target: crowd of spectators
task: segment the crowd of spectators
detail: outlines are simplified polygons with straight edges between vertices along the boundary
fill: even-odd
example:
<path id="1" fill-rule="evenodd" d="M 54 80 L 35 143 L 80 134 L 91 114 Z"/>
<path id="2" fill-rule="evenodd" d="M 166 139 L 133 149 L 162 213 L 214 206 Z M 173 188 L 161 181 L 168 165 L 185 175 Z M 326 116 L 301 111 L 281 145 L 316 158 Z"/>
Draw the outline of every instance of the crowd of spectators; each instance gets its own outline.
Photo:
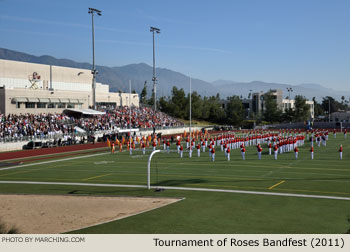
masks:
<path id="1" fill-rule="evenodd" d="M 37 137 L 58 134 L 56 133 L 67 134 L 72 133 L 74 130 L 70 118 L 62 114 L 22 114 L 18 115 L 10 114 L 6 116 L 1 114 L 0 115 L 0 137 L 23 137 L 30 136 Z"/>
<path id="2" fill-rule="evenodd" d="M 87 132 L 92 133 L 97 131 L 112 130 L 119 128 L 123 129 L 128 128 L 131 120 L 131 128 L 149 129 L 164 127 L 170 127 L 183 126 L 183 123 L 161 112 L 157 112 L 149 108 L 139 108 L 135 107 L 131 109 L 131 119 L 130 116 L 130 111 L 128 107 L 121 107 L 116 109 L 107 111 L 105 115 L 101 115 L 83 118 L 76 118 L 61 114 L 25 114 L 15 115 L 11 114 L 7 116 L 0 114 L 0 138 L 11 137 L 45 137 L 57 134 L 69 135 L 76 131 L 75 125 L 76 126 Z"/>

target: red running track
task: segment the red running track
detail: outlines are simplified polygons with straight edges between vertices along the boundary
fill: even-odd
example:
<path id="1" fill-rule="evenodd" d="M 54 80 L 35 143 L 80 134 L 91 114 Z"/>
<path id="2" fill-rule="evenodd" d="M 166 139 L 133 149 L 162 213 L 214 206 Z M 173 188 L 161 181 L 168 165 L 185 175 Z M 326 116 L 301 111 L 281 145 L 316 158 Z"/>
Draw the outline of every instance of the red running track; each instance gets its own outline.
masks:
<path id="1" fill-rule="evenodd" d="M 37 156 L 52 154 L 69 152 L 82 150 L 86 150 L 104 147 L 106 147 L 106 143 L 97 143 L 95 144 L 83 144 L 67 146 L 48 148 L 39 149 L 31 150 L 24 150 L 20 151 L 4 152 L 0 153 L 0 161 L 4 160 L 22 158 Z"/>

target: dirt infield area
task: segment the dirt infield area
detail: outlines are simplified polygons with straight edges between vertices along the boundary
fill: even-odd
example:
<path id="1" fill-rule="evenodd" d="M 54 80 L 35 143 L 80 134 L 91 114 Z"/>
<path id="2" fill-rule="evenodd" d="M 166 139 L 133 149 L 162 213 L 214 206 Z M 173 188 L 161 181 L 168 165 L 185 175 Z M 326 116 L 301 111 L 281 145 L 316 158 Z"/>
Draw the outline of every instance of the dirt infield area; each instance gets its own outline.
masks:
<path id="1" fill-rule="evenodd" d="M 16 227 L 20 233 L 27 234 L 53 234 L 62 233 L 119 219 L 161 207 L 178 201 L 181 199 L 157 198 L 119 197 L 110 197 L 100 196 L 96 197 L 88 196 L 73 196 L 51 195 L 0 195 L 0 218 L 2 222 L 9 227 Z"/>

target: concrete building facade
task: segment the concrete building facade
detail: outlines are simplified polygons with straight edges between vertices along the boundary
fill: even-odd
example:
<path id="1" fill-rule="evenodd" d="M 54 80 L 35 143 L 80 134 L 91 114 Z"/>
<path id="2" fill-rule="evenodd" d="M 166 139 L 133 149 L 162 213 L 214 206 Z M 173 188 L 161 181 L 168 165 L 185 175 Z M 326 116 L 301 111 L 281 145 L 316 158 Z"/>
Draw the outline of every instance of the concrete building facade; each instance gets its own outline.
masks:
<path id="1" fill-rule="evenodd" d="M 264 95 L 268 94 L 272 95 L 274 99 L 276 102 L 278 109 L 282 110 L 284 113 L 288 108 L 293 109 L 295 108 L 295 100 L 289 99 L 283 99 L 283 91 L 280 89 L 276 89 L 264 93 L 263 91 L 259 92 L 255 92 L 251 94 L 251 99 L 243 99 L 242 102 L 245 110 L 246 118 L 250 118 L 256 116 L 261 116 L 265 109 L 264 99 Z M 308 104 L 310 109 L 309 112 L 309 119 L 312 120 L 314 119 L 314 102 L 312 101 L 307 100 L 305 104 Z"/>
<path id="2" fill-rule="evenodd" d="M 283 106 L 282 111 L 284 112 L 288 109 L 294 109 L 295 107 L 295 100 L 289 99 L 283 99 L 282 104 L 283 102 Z M 309 120 L 314 120 L 314 103 L 315 102 L 308 100 L 304 102 L 308 105 L 309 105 L 309 116 L 308 114 Z"/>
<path id="3" fill-rule="evenodd" d="M 23 62 L 6 60 L 0 59 L 0 114 L 10 114 L 31 113 L 35 114 L 42 113 L 60 113 L 66 108 L 86 109 L 92 106 L 92 77 L 91 70 L 56 66 Z M 115 108 L 119 106 L 139 106 L 139 94 L 119 93 L 109 92 L 109 86 L 105 84 L 97 83 L 96 88 L 96 105 L 100 108 Z"/>
<path id="4" fill-rule="evenodd" d="M 282 109 L 283 91 L 279 89 L 275 89 L 277 90 L 270 90 L 270 91 L 266 93 L 262 92 L 258 92 L 252 93 L 252 99 L 251 106 L 252 104 L 251 111 L 254 112 L 256 114 L 262 113 L 264 110 L 264 95 L 268 93 L 271 95 L 272 95 L 276 102 L 278 108 Z"/>
<path id="5" fill-rule="evenodd" d="M 343 111 L 341 112 L 335 112 L 331 113 L 331 121 L 334 122 L 350 122 L 350 111 Z"/>

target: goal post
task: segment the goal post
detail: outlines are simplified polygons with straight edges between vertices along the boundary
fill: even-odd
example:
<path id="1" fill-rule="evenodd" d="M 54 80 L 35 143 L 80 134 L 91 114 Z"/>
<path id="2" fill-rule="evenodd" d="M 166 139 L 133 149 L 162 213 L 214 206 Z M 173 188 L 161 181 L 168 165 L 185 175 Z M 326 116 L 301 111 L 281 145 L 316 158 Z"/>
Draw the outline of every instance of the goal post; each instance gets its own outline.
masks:
<path id="1" fill-rule="evenodd" d="M 150 176 L 151 160 L 154 154 L 161 152 L 161 150 L 154 150 L 150 155 L 148 161 L 148 169 L 147 174 L 148 172 L 147 179 L 147 189 L 149 190 L 151 189 L 150 182 Z"/>

